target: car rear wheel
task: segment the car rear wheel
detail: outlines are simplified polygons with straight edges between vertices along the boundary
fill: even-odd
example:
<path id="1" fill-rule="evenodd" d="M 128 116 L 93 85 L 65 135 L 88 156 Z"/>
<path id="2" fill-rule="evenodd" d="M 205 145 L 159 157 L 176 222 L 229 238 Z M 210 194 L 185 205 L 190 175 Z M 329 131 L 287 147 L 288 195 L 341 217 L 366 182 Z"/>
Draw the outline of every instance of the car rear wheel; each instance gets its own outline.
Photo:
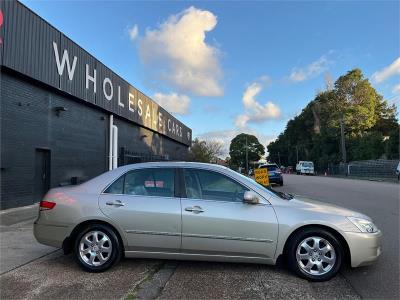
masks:
<path id="1" fill-rule="evenodd" d="M 296 234 L 290 241 L 288 249 L 288 259 L 289 267 L 297 274 L 301 277 L 311 281 L 325 281 L 330 279 L 336 275 L 342 265 L 343 255 L 343 249 L 336 237 L 326 230 L 317 228 L 308 228 Z"/>
<path id="2" fill-rule="evenodd" d="M 79 265 L 85 270 L 91 272 L 101 272 L 106 270 L 118 262 L 121 257 L 121 247 L 118 239 L 114 231 L 108 226 L 101 224 L 92 224 L 82 230 L 77 236 L 75 241 L 74 252 L 75 257 Z"/>

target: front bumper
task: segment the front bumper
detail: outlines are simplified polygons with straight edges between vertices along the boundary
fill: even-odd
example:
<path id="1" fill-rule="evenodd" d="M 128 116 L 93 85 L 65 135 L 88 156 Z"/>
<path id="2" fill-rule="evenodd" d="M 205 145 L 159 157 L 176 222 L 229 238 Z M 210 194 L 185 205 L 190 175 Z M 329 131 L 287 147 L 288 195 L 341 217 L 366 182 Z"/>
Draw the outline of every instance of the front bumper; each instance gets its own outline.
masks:
<path id="1" fill-rule="evenodd" d="M 283 182 L 283 180 L 282 176 L 271 176 L 273 177 L 269 177 L 269 182 L 272 183 L 279 183 Z"/>
<path id="2" fill-rule="evenodd" d="M 301 170 L 300 173 L 305 174 L 309 174 L 313 175 L 314 173 L 314 171 L 310 170 Z"/>
<path id="3" fill-rule="evenodd" d="M 381 239 L 382 235 L 381 231 L 374 233 L 348 232 L 345 233 L 348 244 L 350 250 L 351 262 L 351 267 L 358 267 L 368 265 L 372 263 L 377 260 L 381 253 Z"/>

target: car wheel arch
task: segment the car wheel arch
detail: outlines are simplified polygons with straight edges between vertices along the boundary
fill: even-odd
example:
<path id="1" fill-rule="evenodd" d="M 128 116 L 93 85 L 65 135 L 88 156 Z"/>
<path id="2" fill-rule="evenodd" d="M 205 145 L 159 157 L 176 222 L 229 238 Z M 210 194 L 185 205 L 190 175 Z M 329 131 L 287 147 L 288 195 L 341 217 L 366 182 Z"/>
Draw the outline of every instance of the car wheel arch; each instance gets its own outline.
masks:
<path id="1" fill-rule="evenodd" d="M 292 231 L 286 239 L 285 244 L 284 244 L 282 253 L 280 255 L 285 257 L 287 254 L 288 249 L 290 242 L 291 239 L 299 232 L 303 231 L 303 230 L 312 228 L 313 229 L 321 229 L 325 230 L 329 232 L 337 238 L 340 243 L 343 247 L 344 257 L 344 262 L 349 265 L 351 261 L 351 254 L 349 246 L 347 241 L 341 233 L 335 229 L 331 227 L 325 225 L 317 224 L 308 224 L 299 227 Z"/>
<path id="2" fill-rule="evenodd" d="M 78 235 L 81 230 L 90 225 L 95 224 L 99 224 L 107 226 L 111 228 L 114 232 L 115 233 L 122 248 L 122 254 L 124 254 L 125 244 L 125 242 L 122 236 L 120 231 L 114 225 L 109 222 L 103 220 L 97 219 L 90 219 L 83 221 L 76 225 L 67 238 L 63 241 L 62 248 L 64 252 L 64 254 L 68 254 L 72 252 L 73 247 L 76 236 Z"/>

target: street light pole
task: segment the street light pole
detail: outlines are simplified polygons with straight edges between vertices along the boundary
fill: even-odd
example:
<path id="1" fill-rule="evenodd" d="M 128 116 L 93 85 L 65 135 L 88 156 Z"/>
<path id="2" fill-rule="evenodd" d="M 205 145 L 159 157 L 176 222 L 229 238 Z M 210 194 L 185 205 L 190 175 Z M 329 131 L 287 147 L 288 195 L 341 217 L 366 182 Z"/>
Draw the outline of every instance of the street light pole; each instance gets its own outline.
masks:
<path id="1" fill-rule="evenodd" d="M 246 149 L 246 174 L 248 174 L 248 147 L 247 134 L 246 136 L 246 147 L 245 145 Z"/>
<path id="2" fill-rule="evenodd" d="M 344 125 L 343 114 L 340 118 L 340 122 L 341 136 L 341 143 L 342 157 L 343 163 L 346 163 L 347 159 L 346 154 L 345 137 L 345 132 Z"/>
<path id="3" fill-rule="evenodd" d="M 281 166 L 280 153 L 278 150 L 278 154 L 279 168 Z"/>

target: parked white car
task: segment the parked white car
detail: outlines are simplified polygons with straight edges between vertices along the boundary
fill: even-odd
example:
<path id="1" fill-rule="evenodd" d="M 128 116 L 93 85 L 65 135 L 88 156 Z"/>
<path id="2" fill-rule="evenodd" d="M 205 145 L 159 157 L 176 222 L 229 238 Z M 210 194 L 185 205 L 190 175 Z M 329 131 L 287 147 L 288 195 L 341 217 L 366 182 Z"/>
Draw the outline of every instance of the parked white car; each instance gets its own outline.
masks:
<path id="1" fill-rule="evenodd" d="M 309 175 L 315 175 L 314 166 L 313 162 L 309 161 L 299 161 L 299 162 L 296 166 L 296 173 L 300 175 L 304 174 Z"/>

